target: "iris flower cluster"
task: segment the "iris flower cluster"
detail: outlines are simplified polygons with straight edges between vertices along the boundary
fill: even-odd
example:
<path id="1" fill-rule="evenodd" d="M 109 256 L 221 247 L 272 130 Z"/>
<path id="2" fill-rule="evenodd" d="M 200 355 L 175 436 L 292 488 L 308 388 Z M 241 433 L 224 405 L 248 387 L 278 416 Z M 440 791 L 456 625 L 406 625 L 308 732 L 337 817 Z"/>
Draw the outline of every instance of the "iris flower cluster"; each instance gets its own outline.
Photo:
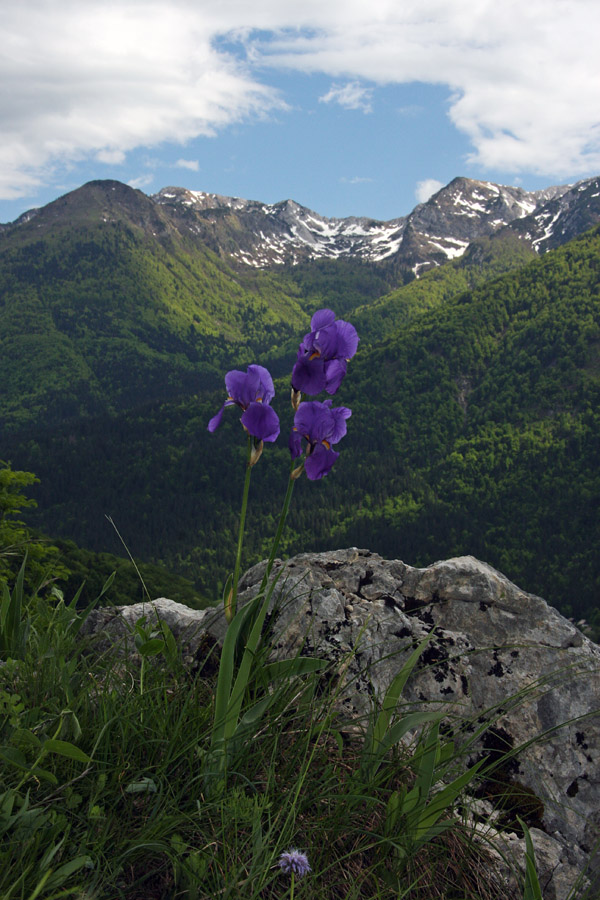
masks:
<path id="1" fill-rule="evenodd" d="M 323 309 L 315 313 L 311 321 L 311 330 L 301 342 L 292 374 L 292 405 L 295 412 L 294 423 L 288 444 L 293 461 L 302 455 L 304 442 L 304 463 L 293 472 L 294 479 L 305 470 L 309 480 L 318 480 L 328 474 L 340 454 L 332 448 L 346 433 L 346 422 L 352 411 L 345 407 L 332 407 L 332 400 L 302 402 L 303 393 L 313 396 L 324 390 L 332 396 L 338 389 L 346 373 L 347 363 L 356 353 L 359 339 L 356 330 L 350 323 L 336 319 L 334 311 Z M 249 365 L 246 373 L 236 370 L 229 371 L 225 377 L 227 398 L 220 410 L 209 422 L 208 430 L 213 433 L 219 426 L 226 407 L 236 405 L 242 409 L 241 423 L 248 434 L 255 439 L 256 448 L 251 465 L 260 457 L 263 441 L 274 442 L 280 433 L 279 418 L 270 405 L 275 393 L 272 379 L 267 369 L 258 365 Z"/>
<path id="2" fill-rule="evenodd" d="M 292 405 L 295 410 L 294 424 L 289 440 L 289 448 L 293 459 L 297 459 L 302 453 L 303 440 L 307 441 L 305 447 L 304 469 L 309 480 L 318 480 L 328 474 L 340 454 L 332 448 L 346 433 L 346 421 L 351 415 L 351 410 L 345 407 L 332 407 L 330 398 L 324 401 L 302 401 L 302 394 L 315 395 L 324 390 L 331 395 L 337 391 L 346 373 L 347 363 L 356 353 L 359 339 L 356 330 L 350 323 L 337 319 L 332 310 L 324 309 L 316 312 L 311 321 L 311 332 L 305 336 L 299 347 L 297 358 L 292 374 Z M 300 466 L 294 473 L 297 477 L 303 471 Z"/>
<path id="3" fill-rule="evenodd" d="M 292 402 L 296 408 L 301 399 L 296 396 L 303 392 L 313 396 L 324 390 L 331 395 L 336 393 L 346 373 L 347 363 L 356 353 L 359 340 L 356 330 L 351 324 L 342 320 L 336 320 L 334 311 L 323 309 L 314 314 L 311 321 L 311 332 L 305 336 L 299 347 L 297 359 L 292 372 Z"/>

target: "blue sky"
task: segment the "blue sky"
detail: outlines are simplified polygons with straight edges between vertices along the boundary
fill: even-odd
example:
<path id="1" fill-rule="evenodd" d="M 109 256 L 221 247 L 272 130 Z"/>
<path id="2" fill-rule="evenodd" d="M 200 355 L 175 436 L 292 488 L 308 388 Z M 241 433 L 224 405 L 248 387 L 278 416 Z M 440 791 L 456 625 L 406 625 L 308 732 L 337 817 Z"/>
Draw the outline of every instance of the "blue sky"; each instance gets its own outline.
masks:
<path id="1" fill-rule="evenodd" d="M 600 65 L 595 43 L 600 29 L 600 5 L 594 0 L 453 0 L 317 0 L 220 0 L 218 8 L 209 0 L 63 0 L 59 6 L 47 0 L 23 0 L 3 12 L 0 111 L 0 221 L 6 222 L 94 178 L 116 178 L 152 194 L 168 184 L 271 202 L 290 198 L 327 216 L 363 215 L 386 220 L 408 213 L 418 202 L 457 175 L 537 189 L 551 184 L 571 182 L 600 173 Z"/>

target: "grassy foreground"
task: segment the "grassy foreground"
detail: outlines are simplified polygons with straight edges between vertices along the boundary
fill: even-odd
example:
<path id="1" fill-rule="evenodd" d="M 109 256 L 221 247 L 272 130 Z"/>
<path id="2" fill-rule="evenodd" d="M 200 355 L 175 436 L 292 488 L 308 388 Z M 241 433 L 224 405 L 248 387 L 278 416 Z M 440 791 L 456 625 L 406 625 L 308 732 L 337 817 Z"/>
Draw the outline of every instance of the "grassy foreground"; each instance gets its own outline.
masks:
<path id="1" fill-rule="evenodd" d="M 382 703 L 362 729 L 352 728 L 335 712 L 340 671 L 297 661 L 276 670 L 266 662 L 268 634 L 253 655 L 235 718 L 219 719 L 225 671 L 240 673 L 250 641 L 241 610 L 228 628 L 242 637 L 229 648 L 212 647 L 196 667 L 186 667 L 168 629 L 139 621 L 132 635 L 131 652 L 119 653 L 77 633 L 87 613 L 55 592 L 53 597 L 24 596 L 22 574 L 11 592 L 5 585 L 0 616 L 0 897 L 4 900 L 69 897 L 81 900 L 207 900 L 211 898 L 270 898 L 453 900 L 505 900 L 510 894 L 493 871 L 487 846 L 475 839 L 466 816 L 471 788 L 486 774 L 485 761 L 465 772 L 466 765 L 433 711 L 402 712 L 401 691 L 424 646 L 416 647 Z M 294 848 L 306 854 L 311 871 L 299 878 L 279 867 L 280 855 Z M 519 897 L 542 900 L 534 866 L 530 864 Z M 403 738 L 416 728 L 421 735 L 408 746 Z"/>

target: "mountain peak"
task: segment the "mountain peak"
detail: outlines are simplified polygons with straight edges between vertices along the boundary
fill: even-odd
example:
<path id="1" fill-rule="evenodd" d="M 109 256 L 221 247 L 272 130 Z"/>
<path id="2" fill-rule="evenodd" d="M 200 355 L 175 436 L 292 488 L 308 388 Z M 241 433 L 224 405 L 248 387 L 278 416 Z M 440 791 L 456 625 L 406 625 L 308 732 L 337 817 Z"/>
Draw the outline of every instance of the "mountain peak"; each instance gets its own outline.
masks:
<path id="1" fill-rule="evenodd" d="M 143 228 L 148 235 L 160 238 L 177 232 L 186 239 L 203 244 L 228 261 L 242 267 L 267 268 L 320 259 L 350 259 L 374 263 L 390 263 L 407 278 L 421 275 L 425 270 L 461 256 L 474 240 L 493 236 L 507 228 L 536 252 L 544 252 L 600 221 L 599 179 L 589 179 L 574 185 L 558 185 L 535 191 L 458 176 L 407 215 L 383 222 L 366 217 L 327 218 L 289 198 L 273 204 L 173 186 L 165 187 L 151 197 L 116 180 L 94 180 L 40 209 L 28 212 L 11 225 L 2 226 L 2 232 L 24 227 L 39 232 L 42 227 L 60 227 L 64 222 L 84 224 L 121 222 Z"/>
<path id="2" fill-rule="evenodd" d="M 29 211 L 21 216 L 17 221 L 5 227 L 4 231 L 24 227 L 37 235 L 49 229 L 55 230 L 74 226 L 92 226 L 102 223 L 120 223 L 139 227 L 153 236 L 162 235 L 169 227 L 168 220 L 161 213 L 160 207 L 149 197 L 141 191 L 115 180 L 93 180 L 60 197 L 43 207 Z"/>

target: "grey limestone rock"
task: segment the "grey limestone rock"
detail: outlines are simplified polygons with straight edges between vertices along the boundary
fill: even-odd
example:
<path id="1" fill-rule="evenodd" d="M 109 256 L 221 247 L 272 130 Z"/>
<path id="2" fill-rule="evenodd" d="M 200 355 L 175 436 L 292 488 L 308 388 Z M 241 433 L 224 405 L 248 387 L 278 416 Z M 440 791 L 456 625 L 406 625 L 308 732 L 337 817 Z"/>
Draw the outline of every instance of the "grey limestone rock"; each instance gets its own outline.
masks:
<path id="1" fill-rule="evenodd" d="M 276 579 L 270 621 L 274 656 L 284 659 L 300 652 L 338 662 L 345 659 L 345 682 L 340 687 L 340 708 L 349 721 L 364 722 L 374 701 L 382 699 L 390 683 L 417 642 L 434 632 L 405 690 L 404 700 L 413 708 L 435 703 L 467 738 L 473 723 L 488 715 L 491 727 L 471 756 L 519 749 L 510 766 L 510 780 L 526 791 L 538 811 L 534 840 L 546 900 L 565 900 L 594 851 L 600 832 L 600 648 L 542 599 L 522 591 L 494 568 L 469 556 L 437 562 L 421 569 L 356 548 L 298 556 L 284 562 L 277 560 L 270 577 Z M 192 611 L 163 598 L 152 603 L 122 608 L 122 617 L 99 610 L 90 618 L 89 629 L 124 635 L 130 622 L 154 608 L 167 622 L 191 659 L 222 641 L 227 627 L 221 610 Z M 239 601 L 243 604 L 256 594 L 266 567 L 263 561 L 249 570 L 241 579 Z"/>

